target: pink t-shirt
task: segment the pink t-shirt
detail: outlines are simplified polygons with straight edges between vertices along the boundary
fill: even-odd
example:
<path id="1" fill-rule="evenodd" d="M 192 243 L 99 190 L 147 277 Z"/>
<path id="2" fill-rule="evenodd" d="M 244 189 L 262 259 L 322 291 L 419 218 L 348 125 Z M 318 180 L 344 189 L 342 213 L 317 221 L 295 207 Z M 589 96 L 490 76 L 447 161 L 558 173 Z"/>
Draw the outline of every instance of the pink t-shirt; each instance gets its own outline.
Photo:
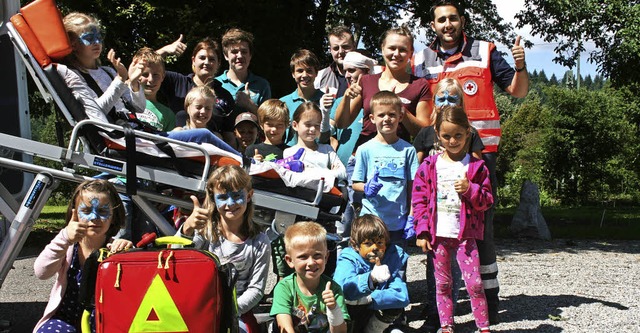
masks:
<path id="1" fill-rule="evenodd" d="M 365 75 L 361 78 L 364 115 L 363 118 L 363 128 L 357 146 L 375 136 L 377 132 L 374 124 L 369 119 L 369 115 L 371 111 L 370 102 L 373 96 L 380 91 L 378 83 L 382 73 L 377 74 Z M 417 105 L 420 101 L 426 101 L 430 100 L 431 96 L 430 88 L 426 79 L 411 75 L 409 83 L 407 87 L 397 94 L 406 109 L 415 116 Z M 397 132 L 400 138 L 410 142 L 410 135 L 401 123 Z"/>

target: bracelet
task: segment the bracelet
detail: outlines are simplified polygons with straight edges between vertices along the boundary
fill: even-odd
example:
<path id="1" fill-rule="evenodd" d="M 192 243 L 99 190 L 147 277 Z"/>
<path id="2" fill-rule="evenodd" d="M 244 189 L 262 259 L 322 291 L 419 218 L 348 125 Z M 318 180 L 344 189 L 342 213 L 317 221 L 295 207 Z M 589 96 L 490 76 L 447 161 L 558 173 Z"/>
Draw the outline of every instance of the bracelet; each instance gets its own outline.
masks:
<path id="1" fill-rule="evenodd" d="M 339 306 L 336 303 L 336 307 L 333 309 L 329 309 L 327 306 L 326 310 L 327 320 L 330 325 L 334 327 L 342 325 L 345 321 L 344 316 Z"/>
<path id="2" fill-rule="evenodd" d="M 525 70 L 526 68 L 526 61 L 523 66 L 520 68 L 515 68 L 516 73 L 517 72 L 521 72 Z"/>

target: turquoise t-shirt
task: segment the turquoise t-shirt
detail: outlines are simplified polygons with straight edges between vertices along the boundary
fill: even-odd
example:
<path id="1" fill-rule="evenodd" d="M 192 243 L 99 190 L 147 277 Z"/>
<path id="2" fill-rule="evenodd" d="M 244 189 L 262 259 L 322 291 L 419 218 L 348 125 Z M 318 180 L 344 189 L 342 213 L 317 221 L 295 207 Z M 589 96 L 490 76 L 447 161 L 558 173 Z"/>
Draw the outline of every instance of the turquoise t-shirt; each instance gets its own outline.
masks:
<path id="1" fill-rule="evenodd" d="M 362 128 L 363 109 L 361 109 L 354 121 L 348 128 L 342 129 L 338 129 L 336 132 L 336 136 L 339 143 L 337 150 L 337 155 L 346 167 L 349 159 L 355 151 L 355 145 L 361 132 Z M 344 97 L 339 97 L 334 103 L 330 113 L 331 119 L 335 119 L 337 108 Z"/>
<path id="2" fill-rule="evenodd" d="M 229 70 L 225 70 L 224 73 L 217 77 L 215 79 L 222 83 L 222 87 L 231 93 L 235 101 L 238 90 L 239 91 L 244 91 L 246 85 L 249 84 L 250 98 L 258 107 L 263 102 L 271 98 L 271 90 L 269 82 L 265 79 L 250 72 L 248 74 L 246 82 L 239 85 L 237 85 L 228 78 L 227 74 Z M 245 112 L 249 111 L 241 108 L 236 104 L 235 109 L 241 112 Z"/>

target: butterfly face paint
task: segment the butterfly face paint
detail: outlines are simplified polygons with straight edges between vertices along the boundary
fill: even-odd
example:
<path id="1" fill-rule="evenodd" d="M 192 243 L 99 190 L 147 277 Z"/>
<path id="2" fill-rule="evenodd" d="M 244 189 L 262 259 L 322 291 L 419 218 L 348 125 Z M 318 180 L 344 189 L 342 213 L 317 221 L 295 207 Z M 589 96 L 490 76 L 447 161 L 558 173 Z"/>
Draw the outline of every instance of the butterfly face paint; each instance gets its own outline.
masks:
<path id="1" fill-rule="evenodd" d="M 447 105 L 455 106 L 458 105 L 459 101 L 459 96 L 455 95 L 449 95 L 449 91 L 448 90 L 444 90 L 442 96 L 436 96 L 435 101 L 435 105 L 440 108 Z"/>
<path id="2" fill-rule="evenodd" d="M 220 208 L 226 205 L 228 207 L 235 205 L 242 205 L 246 204 L 247 200 L 247 193 L 244 189 L 237 191 L 229 191 L 225 193 L 221 193 L 215 194 L 214 199 L 217 207 Z"/>
<path id="3" fill-rule="evenodd" d="M 92 221 L 98 219 L 105 223 L 111 216 L 111 210 L 109 204 L 100 205 L 100 202 L 98 198 L 95 197 L 90 200 L 90 205 L 87 205 L 83 202 L 80 203 L 79 208 L 77 212 L 79 219 L 86 221 Z"/>

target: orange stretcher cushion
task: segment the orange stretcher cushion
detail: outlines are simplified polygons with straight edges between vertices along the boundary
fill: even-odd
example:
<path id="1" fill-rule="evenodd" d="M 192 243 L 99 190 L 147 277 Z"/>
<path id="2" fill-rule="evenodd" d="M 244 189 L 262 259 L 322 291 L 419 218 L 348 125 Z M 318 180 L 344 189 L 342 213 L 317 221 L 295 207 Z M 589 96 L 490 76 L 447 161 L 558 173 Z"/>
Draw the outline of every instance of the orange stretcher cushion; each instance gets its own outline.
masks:
<path id="1" fill-rule="evenodd" d="M 71 44 L 62 21 L 62 16 L 56 5 L 55 0 L 36 0 L 22 8 L 20 11 L 24 19 L 40 42 L 47 55 L 55 61 L 60 61 L 72 52 Z"/>
<path id="2" fill-rule="evenodd" d="M 10 18 L 11 22 L 20 35 L 23 40 L 34 58 L 43 68 L 47 66 L 52 62 L 50 58 L 29 26 L 26 22 L 21 14 L 17 14 Z"/>

